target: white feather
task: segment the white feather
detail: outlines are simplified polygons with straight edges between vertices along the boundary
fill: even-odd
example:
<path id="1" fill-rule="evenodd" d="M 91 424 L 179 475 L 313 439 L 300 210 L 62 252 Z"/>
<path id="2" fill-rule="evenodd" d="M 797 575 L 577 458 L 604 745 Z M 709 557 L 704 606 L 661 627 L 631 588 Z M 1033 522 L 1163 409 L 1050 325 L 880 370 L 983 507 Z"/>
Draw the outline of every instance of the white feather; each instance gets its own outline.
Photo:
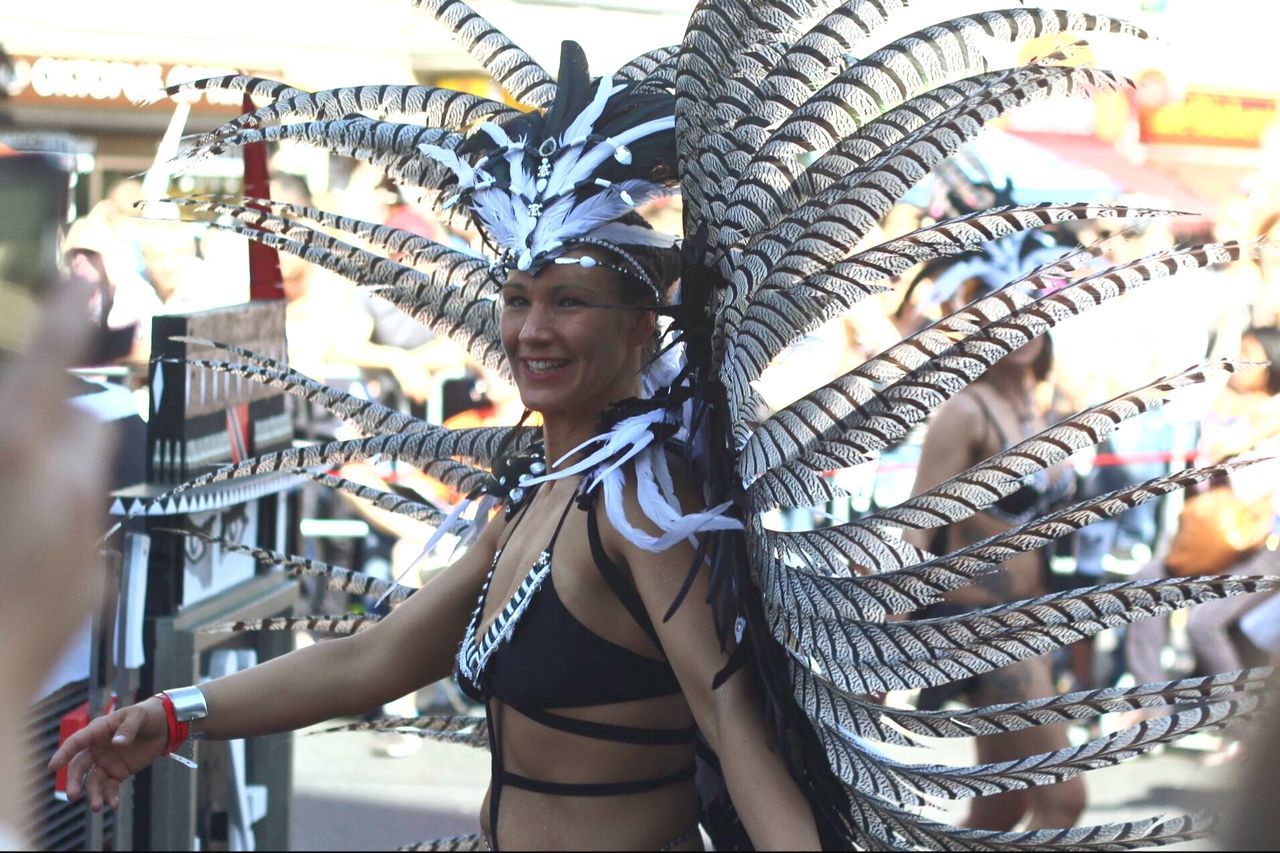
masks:
<path id="1" fill-rule="evenodd" d="M 636 225 L 630 225 L 618 222 L 610 222 L 582 236 L 626 246 L 640 246 L 664 248 L 671 248 L 679 242 L 679 237 Z"/>
<path id="2" fill-rule="evenodd" d="M 421 153 L 431 159 L 441 163 L 457 177 L 459 190 L 471 189 L 475 182 L 476 170 L 458 156 L 456 151 L 432 144 L 425 143 L 418 146 Z"/>
<path id="3" fill-rule="evenodd" d="M 611 75 L 605 75 L 600 78 L 596 94 L 590 104 L 582 110 L 561 136 L 558 141 L 563 145 L 572 143 L 576 140 L 586 137 L 594 133 L 595 124 L 603 113 L 611 96 L 622 89 L 625 84 L 613 85 Z"/>
<path id="4" fill-rule="evenodd" d="M 561 168 L 566 165 L 558 160 L 549 180 L 547 190 L 548 194 L 555 194 L 590 179 L 595 171 L 605 160 L 613 155 L 618 145 L 626 145 L 650 135 L 672 129 L 676 123 L 673 115 L 649 121 L 628 129 L 618 136 L 597 144 L 573 163 L 571 168 Z"/>

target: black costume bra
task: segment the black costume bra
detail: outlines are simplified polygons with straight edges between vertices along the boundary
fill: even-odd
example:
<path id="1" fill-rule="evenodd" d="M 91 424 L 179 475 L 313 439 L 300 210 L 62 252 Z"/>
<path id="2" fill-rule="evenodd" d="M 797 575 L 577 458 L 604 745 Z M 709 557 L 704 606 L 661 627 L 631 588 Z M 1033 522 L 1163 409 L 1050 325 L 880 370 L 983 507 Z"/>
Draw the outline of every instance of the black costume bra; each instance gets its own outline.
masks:
<path id="1" fill-rule="evenodd" d="M 601 796 L 640 793 L 691 779 L 696 771 L 693 764 L 667 776 L 621 782 L 585 784 L 555 783 L 532 779 L 508 771 L 503 767 L 500 739 L 495 729 L 495 702 L 510 707 L 538 724 L 585 737 L 630 744 L 670 745 L 696 742 L 697 728 L 662 729 L 625 726 L 582 720 L 553 713 L 547 709 L 603 705 L 678 694 L 682 691 L 668 663 L 641 655 L 594 633 L 573 616 L 557 594 L 551 574 L 553 549 L 574 502 L 568 503 L 549 542 L 512 597 L 481 637 L 477 636 L 490 585 L 503 548 L 496 552 L 456 659 L 455 677 L 464 694 L 486 706 L 493 763 L 493 788 L 490 795 L 490 829 L 496 837 L 499 799 L 503 785 L 546 794 L 569 796 Z M 626 609 L 660 649 L 658 635 L 638 593 L 618 566 L 609 559 L 601 542 L 594 503 L 587 504 L 588 537 L 594 564 Z M 523 517 L 523 509 L 513 524 L 511 534 Z"/>

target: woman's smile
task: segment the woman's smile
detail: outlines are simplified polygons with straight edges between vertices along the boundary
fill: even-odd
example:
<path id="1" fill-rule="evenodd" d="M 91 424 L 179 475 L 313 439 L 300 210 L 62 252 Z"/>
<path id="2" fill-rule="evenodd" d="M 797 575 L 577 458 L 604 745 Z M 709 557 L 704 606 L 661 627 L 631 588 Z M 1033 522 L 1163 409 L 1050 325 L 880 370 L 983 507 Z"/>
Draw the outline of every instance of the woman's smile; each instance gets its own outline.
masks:
<path id="1" fill-rule="evenodd" d="M 567 371 L 568 366 L 572 363 L 572 359 L 541 359 L 525 358 L 520 360 L 527 379 L 533 382 L 544 382 L 553 381 L 563 376 Z"/>

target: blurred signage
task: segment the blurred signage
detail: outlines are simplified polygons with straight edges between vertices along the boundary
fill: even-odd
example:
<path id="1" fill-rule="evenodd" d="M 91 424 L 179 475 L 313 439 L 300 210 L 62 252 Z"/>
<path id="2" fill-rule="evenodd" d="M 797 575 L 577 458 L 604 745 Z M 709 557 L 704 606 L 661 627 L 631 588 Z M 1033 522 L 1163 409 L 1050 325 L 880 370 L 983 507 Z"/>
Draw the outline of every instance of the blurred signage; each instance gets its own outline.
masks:
<path id="1" fill-rule="evenodd" d="M 240 72 L 236 69 L 225 67 L 51 56 L 18 56 L 10 56 L 11 65 L 0 80 L 0 84 L 15 105 L 27 104 L 98 105 L 126 107 L 132 109 L 157 96 L 161 89 L 175 83 Z M 242 95 L 238 92 L 207 91 L 192 100 L 194 108 L 239 113 Z M 255 72 L 255 75 L 279 79 L 280 72 Z M 163 100 L 152 106 L 162 109 L 171 109 L 171 104 Z"/>
<path id="2" fill-rule="evenodd" d="M 1266 132 L 1280 117 L 1276 98 L 1199 90 L 1189 90 L 1182 99 L 1160 103 L 1156 101 L 1139 103 L 1140 142 L 1151 144 L 1199 145 L 1244 148 L 1259 148 Z"/>

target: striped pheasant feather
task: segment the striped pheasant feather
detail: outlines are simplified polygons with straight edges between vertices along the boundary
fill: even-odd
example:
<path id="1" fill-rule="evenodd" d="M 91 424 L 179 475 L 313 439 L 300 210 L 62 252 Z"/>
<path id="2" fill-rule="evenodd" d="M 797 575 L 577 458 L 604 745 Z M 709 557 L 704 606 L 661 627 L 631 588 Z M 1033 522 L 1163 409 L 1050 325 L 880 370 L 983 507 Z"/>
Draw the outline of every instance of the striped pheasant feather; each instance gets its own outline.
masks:
<path id="1" fill-rule="evenodd" d="M 196 139 L 189 149 L 190 156 L 199 156 L 220 140 L 245 129 L 259 127 L 280 120 L 310 120 L 339 119 L 355 114 L 372 114 L 379 118 L 413 118 L 422 126 L 463 132 L 480 120 L 500 121 L 518 116 L 518 111 L 500 102 L 459 91 L 419 85 L 367 85 L 342 87 L 313 92 L 290 92 L 278 97 L 274 102 L 231 120 Z"/>
<path id="2" fill-rule="evenodd" d="M 424 143 L 452 150 L 461 144 L 464 137 L 453 131 L 358 117 L 346 117 L 339 119 L 311 121 L 294 124 L 244 129 L 221 139 L 192 157 L 179 157 L 176 164 L 181 168 L 190 168 L 205 158 L 252 143 L 291 141 L 326 150 L 333 154 L 358 159 L 383 169 L 394 180 L 415 186 L 437 189 L 451 185 L 454 180 L 453 173 L 436 160 L 426 157 L 417 148 Z"/>
<path id="3" fill-rule="evenodd" d="M 300 476 L 304 476 L 328 488 L 340 491 L 366 503 L 375 509 L 389 512 L 437 526 L 446 519 L 446 513 L 437 507 L 413 500 L 396 493 L 375 488 L 325 472 L 298 472 Z"/>
<path id="4" fill-rule="evenodd" d="M 478 748 L 488 748 L 488 731 L 486 718 L 480 716 L 421 716 L 385 718 L 371 721 L 363 721 L 319 730 L 309 733 L 315 735 L 349 732 L 392 732 L 417 735 L 426 739 L 466 745 Z"/>
<path id="5" fill-rule="evenodd" d="M 841 691 L 800 664 L 794 663 L 797 696 L 813 717 L 873 740 L 908 745 L 916 743 L 907 736 L 959 738 L 1019 731 L 1038 726 L 1078 721 L 1103 715 L 1141 709 L 1161 709 L 1267 690 L 1273 671 L 1270 667 L 1126 687 L 1111 687 L 1024 701 L 956 710 L 920 711 L 908 708 L 890 708 Z"/>
<path id="6" fill-rule="evenodd" d="M 857 738 L 825 725 L 819 729 L 832 757 L 832 766 L 848 784 L 857 784 L 873 773 L 889 780 L 897 801 L 911 803 L 910 792 L 916 794 L 916 804 L 925 804 L 925 798 L 960 799 L 997 794 L 1060 782 L 1088 771 L 1108 767 L 1150 751 L 1156 747 L 1196 733 L 1220 729 L 1234 718 L 1245 716 L 1258 708 L 1259 696 L 1253 695 L 1203 706 L 1152 719 L 1131 728 L 1100 737 L 1079 746 L 1034 755 L 1019 760 L 965 767 L 905 763 L 880 757 L 879 751 Z"/>
<path id="7" fill-rule="evenodd" d="M 809 84 L 784 75 L 777 79 L 788 84 L 789 94 L 776 93 L 772 103 L 777 112 L 764 111 L 763 123 L 773 128 L 766 141 L 759 145 L 747 168 L 733 171 L 757 190 L 767 186 L 778 190 L 795 180 L 794 157 L 803 152 L 824 153 L 871 120 L 935 86 L 987 70 L 987 62 L 982 52 L 983 42 L 998 41 L 1020 42 L 1047 32 L 1111 31 L 1144 34 L 1118 19 L 1041 10 L 1023 9 L 958 18 L 917 32 L 896 41 L 845 70 L 815 92 Z M 709 213 L 718 224 L 721 216 Z"/>
<path id="8" fill-rule="evenodd" d="M 849 258 L 855 247 L 886 212 L 937 164 L 979 133 L 987 122 L 1033 99 L 1060 94 L 1073 94 L 1116 83 L 1110 78 L 1087 69 L 1040 67 L 1021 71 L 1031 79 L 993 95 L 982 95 L 955 107 L 913 131 L 871 161 L 843 175 L 803 203 L 781 221 L 758 234 L 737 260 L 737 271 L 730 297 L 736 305 L 765 287 L 785 288 L 814 279 L 814 284 L 853 278 L 866 271 L 865 265 Z M 804 321 L 793 311 L 789 326 Z M 736 316 L 730 313 L 733 331 L 737 330 Z M 1000 212 L 992 209 L 981 213 L 988 215 Z M 1135 209 L 1131 215 L 1143 215 Z"/>
<path id="9" fill-rule="evenodd" d="M 1000 832 L 959 828 L 921 817 L 884 799 L 861 791 L 854 809 L 863 826 L 861 844 L 868 849 L 930 849 L 986 851 L 1026 851 L 1053 848 L 1084 850 L 1123 851 L 1177 843 L 1202 837 L 1209 829 L 1208 821 L 1192 816 L 1162 816 L 1133 821 L 1071 828 Z"/>
<path id="10" fill-rule="evenodd" d="M 810 238 L 837 210 L 846 223 L 844 231 L 832 232 L 855 241 L 864 234 L 866 217 L 880 218 L 913 184 L 983 130 L 986 124 L 1029 102 L 1058 97 L 1076 97 L 1123 86 L 1127 82 L 1112 74 L 1081 67 L 1031 66 L 1001 75 L 979 87 L 978 80 L 960 81 L 948 90 L 959 91 L 966 82 L 978 89 L 907 132 L 904 128 L 875 143 L 879 150 L 855 166 L 845 152 L 858 146 L 842 143 L 770 198 L 771 203 L 746 222 L 729 222 L 734 228 L 752 228 L 751 250 L 744 259 L 765 256 L 771 258 L 763 284 L 781 284 L 822 267 L 804 263 L 803 245 L 791 246 L 792 240 Z M 914 118 L 932 107 L 935 95 L 930 94 L 920 106 L 915 99 L 882 119 L 888 128 L 903 128 L 902 112 Z M 821 246 L 819 258 L 829 263 L 843 261 L 841 254 Z M 835 169 L 842 170 L 832 180 L 823 180 L 820 175 Z M 865 142 L 869 134 L 855 134 L 848 142 Z M 744 204 L 736 208 L 742 215 L 750 215 L 753 209 Z M 864 131 L 880 130 L 880 122 L 872 122 Z"/>
<path id="11" fill-rule="evenodd" d="M 943 139 L 947 134 L 976 132 L 975 121 L 984 122 L 1027 102 L 1056 96 L 1071 97 L 1117 87 L 1126 82 L 1112 74 L 1078 67 L 1056 67 L 1053 63 L 1065 59 L 1071 51 L 1062 49 L 1031 65 L 1002 71 L 983 73 L 960 79 L 918 95 L 876 117 L 846 135 L 807 167 L 795 158 L 772 159 L 748 168 L 729 194 L 720 227 L 719 245 L 730 245 L 743 237 L 767 235 L 784 214 L 800 215 L 803 203 L 820 206 L 817 196 L 834 188 L 850 186 L 863 175 L 872 174 L 898 151 L 921 139 Z"/>
<path id="12" fill-rule="evenodd" d="M 474 291 L 492 284 L 488 262 L 472 254 L 440 244 L 409 231 L 330 213 L 310 207 L 254 198 L 181 197 L 165 199 L 161 202 L 179 205 L 194 212 L 229 216 L 247 225 L 274 233 L 291 240 L 318 246 L 316 241 L 329 236 L 294 219 L 310 220 L 321 228 L 337 231 L 394 257 L 395 261 L 411 266 L 427 266 L 449 285 L 467 287 Z M 340 255 L 345 253 L 345 244 L 332 237 L 321 246 Z"/>
<path id="13" fill-rule="evenodd" d="M 680 50 L 680 45 L 670 45 L 645 52 L 619 67 L 611 76 L 615 82 L 635 82 L 645 87 L 664 88 L 663 84 L 659 82 L 664 71 L 670 71 L 670 82 L 674 82 L 675 63 Z"/>
<path id="14" fill-rule="evenodd" d="M 279 369 L 219 360 L 193 358 L 189 359 L 163 359 L 164 363 L 176 363 L 235 375 L 272 387 L 279 388 L 310 403 L 316 404 L 367 434 L 414 432 L 429 428 L 425 422 L 381 405 L 336 390 L 291 369 Z"/>
<path id="15" fill-rule="evenodd" d="M 797 702 L 812 720 L 870 741 L 902 746 L 920 746 L 920 738 L 963 738 L 1025 730 L 1033 727 L 1085 720 L 1105 714 L 1141 709 L 1165 709 L 1267 690 L 1272 670 L 1267 668 L 1134 686 L 1129 688 L 1105 688 L 1025 701 L 958 710 L 928 711 L 891 707 L 874 702 L 863 696 L 841 690 L 793 653 L 789 662 L 791 681 Z"/>
<path id="16" fill-rule="evenodd" d="M 926 27 L 873 52 L 814 91 L 807 84 L 785 74 L 778 75 L 773 97 L 785 115 L 755 158 L 756 163 L 802 151 L 823 152 L 841 138 L 886 109 L 938 85 L 988 69 L 982 50 L 985 42 L 1017 43 L 1052 33 L 1116 32 L 1145 39 L 1146 31 L 1117 18 L 1055 10 L 1024 8 L 989 12 L 954 18 L 943 24 Z"/>
<path id="17" fill-rule="evenodd" d="M 925 227 L 910 234 L 860 252 L 823 270 L 802 275 L 789 272 L 769 276 L 751 297 L 742 322 L 726 332 L 736 343 L 741 336 L 744 345 L 734 349 L 749 352 L 747 376 L 754 374 L 789 345 L 860 302 L 864 297 L 892 289 L 894 278 L 917 263 L 959 254 L 1001 237 L 1061 222 L 1094 218 L 1109 212 L 1117 215 L 1148 216 L 1162 213 L 1154 211 L 1101 207 L 1085 204 L 1038 204 L 999 209 L 956 218 Z M 737 321 L 738 311 L 729 310 L 725 313 L 727 322 Z"/>
<path id="18" fill-rule="evenodd" d="M 807 585 L 812 591 L 802 600 L 765 601 L 771 629 L 779 642 L 792 642 L 803 653 L 811 656 L 831 683 L 847 693 L 878 693 L 938 685 L 971 678 L 1086 638 L 1110 628 L 1191 605 L 1230 596 L 1276 589 L 1277 579 L 1223 576 L 1186 580 L 1160 581 L 1145 585 L 1109 585 L 1105 591 L 1042 597 L 997 611 L 996 607 L 975 613 L 970 621 L 921 620 L 883 624 L 845 618 L 840 611 L 845 599 L 839 597 L 850 579 L 809 577 Z M 971 627 L 979 632 L 967 639 L 960 635 Z M 936 649 L 925 645 L 930 639 L 941 643 Z"/>
<path id="19" fill-rule="evenodd" d="M 297 256 L 360 284 L 374 288 L 377 293 L 436 332 L 459 343 L 479 362 L 504 375 L 509 368 L 502 352 L 497 322 L 497 307 L 492 294 L 470 295 L 467 288 L 451 287 L 439 277 L 343 243 L 339 254 L 324 247 L 340 242 L 318 232 L 310 232 L 306 241 L 293 240 L 234 221 L 214 221 L 210 226 L 233 232 Z"/>
<path id="20" fill-rule="evenodd" d="M 400 851 L 416 851 L 420 853 L 470 853 L 470 851 L 486 851 L 490 849 L 488 841 L 483 834 L 472 834 L 422 842 L 397 848 Z"/>
<path id="21" fill-rule="evenodd" d="M 381 617 L 364 614 L 345 614 L 336 616 L 278 617 L 256 620 L 242 620 L 215 625 L 201 629 L 201 633 L 213 634 L 270 631 L 312 632 L 340 636 L 350 635 L 368 629 L 378 622 Z"/>
<path id="22" fill-rule="evenodd" d="M 858 524 L 877 525 L 883 522 L 917 528 L 929 528 L 961 521 L 991 506 L 997 501 L 1016 490 L 1027 476 L 1061 462 L 1080 449 L 1098 445 L 1125 421 L 1164 405 L 1177 390 L 1220 379 L 1237 369 L 1231 360 L 1222 359 L 1194 367 L 1119 396 L 1065 420 L 972 467 L 938 486 L 899 504 L 860 519 Z"/>
<path id="23" fill-rule="evenodd" d="M 217 545 L 225 551 L 251 556 L 260 563 L 278 568 L 295 577 L 313 577 L 322 579 L 330 588 L 360 596 L 381 596 L 387 593 L 387 600 L 392 603 L 400 603 L 414 593 L 416 589 L 385 581 L 365 574 L 307 558 L 283 553 L 269 549 L 237 543 L 193 529 L 173 529 L 161 528 L 165 532 L 195 538 Z"/>
<path id="24" fill-rule="evenodd" d="M 880 620 L 889 614 L 913 612 L 938 599 L 942 593 L 968 584 L 980 576 L 996 570 L 1016 554 L 1037 550 L 1072 532 L 1097 521 L 1113 517 L 1160 496 L 1228 473 L 1248 463 L 1229 463 L 1167 475 L 1091 499 L 1031 521 L 1005 533 L 937 557 L 912 547 L 890 534 L 875 534 L 855 525 L 841 525 L 814 531 L 765 534 L 765 542 L 780 552 L 807 555 L 815 568 L 830 567 L 824 574 L 786 566 L 780 561 L 762 561 L 761 570 L 774 583 L 765 586 L 765 594 L 781 602 L 796 596 L 807 600 L 819 585 L 828 603 L 855 619 Z M 848 563 L 858 560 L 879 568 L 854 574 Z"/>
<path id="25" fill-rule="evenodd" d="M 549 107 L 554 98 L 557 88 L 550 75 L 527 53 L 461 0 L 414 0 L 414 5 L 426 11 L 448 28 L 462 47 L 476 59 L 504 90 L 520 103 L 538 107 Z"/>
<path id="26" fill-rule="evenodd" d="M 777 499 L 778 484 L 800 467 L 820 471 L 865 462 L 876 452 L 898 440 L 938 406 L 986 371 L 994 362 L 1062 322 L 1128 292 L 1181 271 L 1234 260 L 1240 256 L 1240 245 L 1226 242 L 1164 252 L 1091 275 L 1033 303 L 983 329 L 904 378 L 881 389 L 865 406 L 853 401 L 856 383 L 843 376 L 821 389 L 849 399 L 849 413 L 818 434 L 805 436 L 796 455 L 769 470 L 748 489 L 762 509 Z"/>
<path id="27" fill-rule="evenodd" d="M 305 95 L 306 92 L 279 81 L 249 75 L 233 74 L 199 79 L 171 85 L 150 96 L 140 99 L 139 103 L 152 103 L 166 97 L 178 97 L 216 90 L 232 92 L 243 92 L 255 100 L 284 98 Z"/>
<path id="28" fill-rule="evenodd" d="M 370 434 L 412 432 L 431 432 L 436 438 L 435 453 L 440 457 L 452 457 L 486 467 L 492 464 L 501 452 L 527 449 L 540 440 L 541 432 L 535 427 L 485 427 L 450 429 L 429 424 L 421 420 L 378 404 L 328 389 L 330 396 L 326 409 Z M 223 350 L 243 358 L 249 363 L 281 374 L 282 378 L 313 390 L 309 383 L 314 383 L 315 390 L 327 388 L 275 360 L 234 344 L 184 336 L 173 336 L 172 340 L 212 349 Z"/>

